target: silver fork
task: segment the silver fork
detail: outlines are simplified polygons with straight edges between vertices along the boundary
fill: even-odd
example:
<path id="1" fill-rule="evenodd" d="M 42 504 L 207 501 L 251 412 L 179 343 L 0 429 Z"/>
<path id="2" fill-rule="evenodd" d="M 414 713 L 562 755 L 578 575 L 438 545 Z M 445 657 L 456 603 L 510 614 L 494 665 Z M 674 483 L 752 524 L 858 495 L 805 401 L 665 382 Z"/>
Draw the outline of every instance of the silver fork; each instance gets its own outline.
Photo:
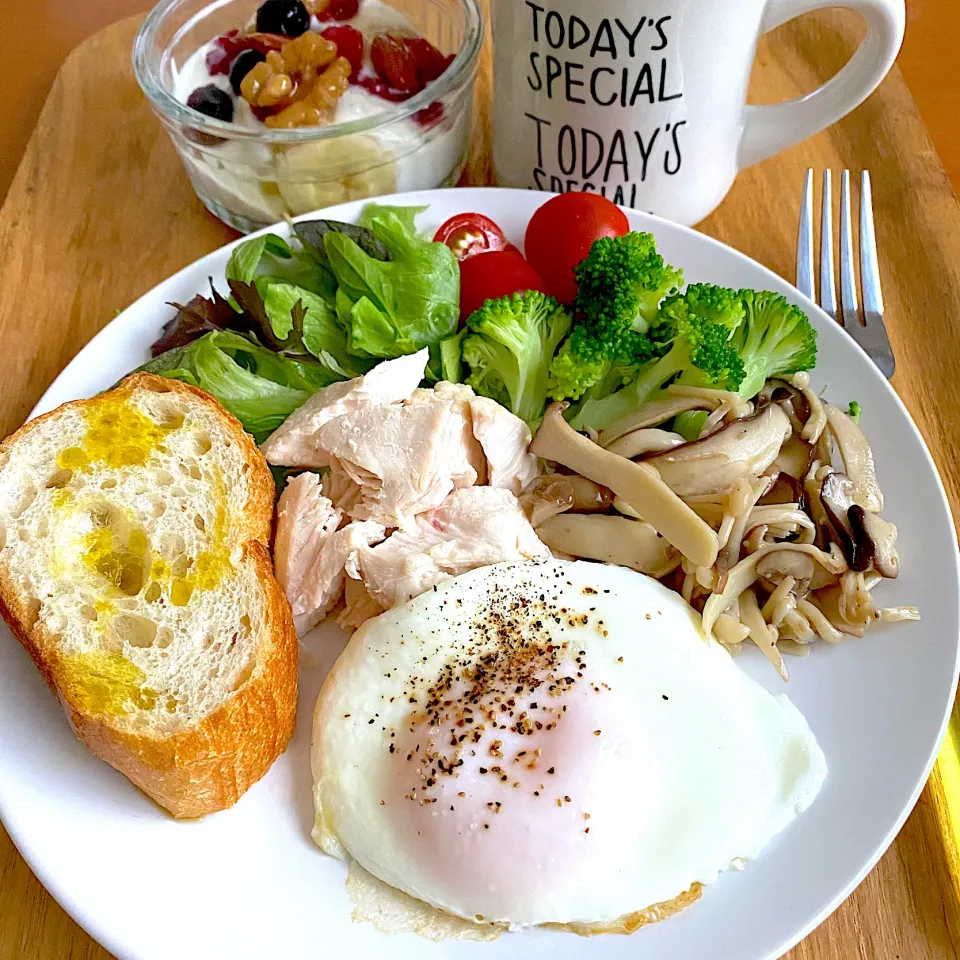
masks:
<path id="1" fill-rule="evenodd" d="M 862 315 L 858 304 L 851 211 L 850 170 L 844 170 L 841 178 L 840 273 L 841 309 L 838 315 L 834 273 L 834 254 L 831 170 L 824 170 L 821 211 L 820 268 L 820 300 L 817 301 L 814 279 L 814 207 L 813 168 L 806 172 L 800 215 L 797 255 L 797 288 L 815 302 L 847 331 L 887 378 L 893 377 L 895 361 L 883 320 L 883 310 L 873 212 L 870 176 L 867 170 L 862 171 L 859 219 L 860 270 L 863 310 Z"/>

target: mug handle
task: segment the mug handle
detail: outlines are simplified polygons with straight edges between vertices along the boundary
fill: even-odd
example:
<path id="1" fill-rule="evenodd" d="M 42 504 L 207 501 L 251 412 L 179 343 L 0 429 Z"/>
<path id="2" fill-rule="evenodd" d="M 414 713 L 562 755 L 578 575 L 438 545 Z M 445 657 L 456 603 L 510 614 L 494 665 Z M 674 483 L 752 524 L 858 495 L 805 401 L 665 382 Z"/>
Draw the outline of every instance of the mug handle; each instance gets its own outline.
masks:
<path id="1" fill-rule="evenodd" d="M 876 88 L 892 66 L 903 39 L 905 16 L 905 0 L 770 0 L 761 25 L 761 35 L 800 15 L 819 9 L 841 7 L 857 10 L 867 22 L 867 33 L 851 59 L 834 77 L 810 94 L 773 105 L 746 105 L 738 157 L 738 168 L 743 169 L 763 160 L 835 123 L 864 101 Z"/>

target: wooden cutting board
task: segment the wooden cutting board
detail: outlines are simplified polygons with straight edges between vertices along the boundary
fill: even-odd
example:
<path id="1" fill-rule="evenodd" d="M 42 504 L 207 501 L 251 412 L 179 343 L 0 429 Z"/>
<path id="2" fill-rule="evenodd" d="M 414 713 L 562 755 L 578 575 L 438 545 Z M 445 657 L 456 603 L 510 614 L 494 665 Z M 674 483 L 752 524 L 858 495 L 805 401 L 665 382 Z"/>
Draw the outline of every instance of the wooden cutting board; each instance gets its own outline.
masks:
<path id="1" fill-rule="evenodd" d="M 136 85 L 130 65 L 131 43 L 139 17 L 116 24 L 79 46 L 61 69 L 0 216 L 0 437 L 18 426 L 55 376 L 89 338 L 132 301 L 168 275 L 236 236 L 205 211 L 193 194 L 171 146 Z M 915 418 L 939 466 L 956 517 L 960 506 L 960 463 L 955 452 L 960 429 L 960 210 L 903 80 L 895 69 L 869 102 L 831 130 L 743 174 L 726 202 L 700 229 L 736 247 L 788 278 L 793 276 L 796 218 L 804 169 L 869 168 L 873 174 L 879 243 L 891 339 L 899 363 L 895 386 Z M 917 807 L 890 850 L 854 894 L 826 922 L 788 955 L 793 960 L 949 960 L 960 957 L 960 716 L 955 712 L 941 760 Z M 109 955 L 86 936 L 47 895 L 0 828 L 0 960 L 108 960 Z M 851 53 L 861 32 L 855 17 L 825 12 L 788 25 L 762 43 L 754 80 L 755 101 L 770 102 L 811 90 L 835 72 Z M 476 125 L 465 183 L 489 182 L 489 50 L 478 83 Z"/>

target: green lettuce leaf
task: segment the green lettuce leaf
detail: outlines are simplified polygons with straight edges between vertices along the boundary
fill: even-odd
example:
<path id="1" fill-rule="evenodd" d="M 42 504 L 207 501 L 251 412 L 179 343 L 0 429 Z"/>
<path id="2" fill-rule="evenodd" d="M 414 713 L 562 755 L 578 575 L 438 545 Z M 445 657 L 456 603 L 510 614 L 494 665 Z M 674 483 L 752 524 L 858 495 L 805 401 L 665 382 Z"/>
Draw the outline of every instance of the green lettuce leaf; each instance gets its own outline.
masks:
<path id="1" fill-rule="evenodd" d="M 391 260 L 385 262 L 371 257 L 346 234 L 331 232 L 324 236 L 325 250 L 339 285 L 336 296 L 337 311 L 341 324 L 347 328 L 349 351 L 365 357 L 391 358 L 414 352 L 424 346 L 432 346 L 455 332 L 459 317 L 459 267 L 453 254 L 445 245 L 418 238 L 412 223 L 422 207 L 395 208 L 371 205 L 364 212 L 362 221 L 390 251 Z"/>
<path id="2" fill-rule="evenodd" d="M 225 272 L 228 281 L 238 281 L 245 284 L 255 283 L 263 296 L 272 283 L 285 283 L 301 287 L 332 302 L 336 287 L 336 281 L 331 272 L 306 248 L 295 250 L 282 238 L 274 234 L 268 234 L 242 242 L 234 249 L 228 261 Z"/>
<path id="3" fill-rule="evenodd" d="M 342 377 L 348 379 L 366 372 L 372 364 L 348 353 L 346 332 L 339 322 L 335 309 L 323 298 L 301 287 L 279 282 L 268 285 L 263 299 L 264 307 L 275 334 L 281 340 L 287 338 L 293 328 L 293 311 L 298 302 L 304 311 L 302 322 L 302 342 L 307 351 Z"/>
<path id="4" fill-rule="evenodd" d="M 210 393 L 229 411 L 240 420 L 244 427 L 260 443 L 318 389 L 341 378 L 317 363 L 299 361 L 282 357 L 245 336 L 226 331 L 210 333 L 191 343 L 183 352 L 176 367 L 162 371 L 163 375 L 190 383 Z"/>

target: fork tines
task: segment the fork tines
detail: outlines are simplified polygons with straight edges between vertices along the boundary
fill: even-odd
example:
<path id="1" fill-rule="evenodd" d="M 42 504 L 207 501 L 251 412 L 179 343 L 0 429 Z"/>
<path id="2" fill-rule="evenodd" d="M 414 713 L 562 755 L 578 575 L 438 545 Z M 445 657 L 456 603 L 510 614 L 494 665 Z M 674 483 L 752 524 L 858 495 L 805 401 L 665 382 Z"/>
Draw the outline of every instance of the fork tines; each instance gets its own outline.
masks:
<path id="1" fill-rule="evenodd" d="M 842 172 L 840 204 L 840 309 L 838 313 L 835 282 L 832 181 L 831 172 L 828 168 L 823 175 L 820 242 L 819 302 L 823 310 L 840 323 L 888 378 L 894 374 L 894 359 L 883 321 L 883 303 L 880 282 L 869 171 L 863 171 L 861 177 L 859 224 L 860 275 L 863 312 L 859 308 L 856 275 L 856 258 L 851 210 L 851 179 L 849 169 Z M 797 288 L 817 303 L 814 281 L 814 195 L 813 169 L 808 169 L 805 179 L 798 236 L 797 265 Z"/>

